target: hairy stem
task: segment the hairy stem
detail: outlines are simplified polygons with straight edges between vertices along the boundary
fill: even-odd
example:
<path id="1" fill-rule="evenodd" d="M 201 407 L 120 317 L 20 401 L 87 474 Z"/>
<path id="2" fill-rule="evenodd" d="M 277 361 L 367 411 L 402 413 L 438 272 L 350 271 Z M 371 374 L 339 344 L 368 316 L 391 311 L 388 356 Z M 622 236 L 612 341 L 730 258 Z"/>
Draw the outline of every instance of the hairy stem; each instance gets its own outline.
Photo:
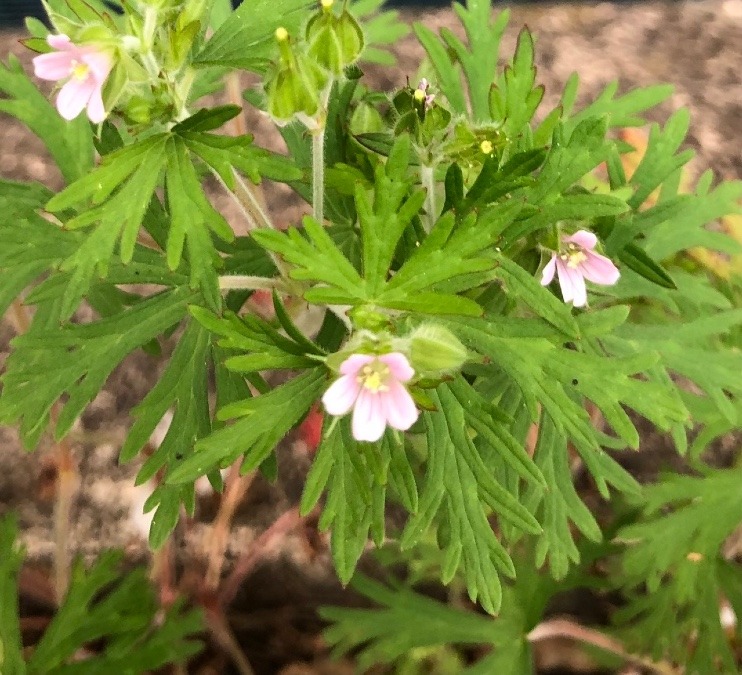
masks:
<path id="1" fill-rule="evenodd" d="M 425 207 L 426 219 L 426 229 L 429 233 L 435 223 L 437 218 L 437 211 L 435 187 L 435 179 L 434 177 L 435 167 L 422 164 L 420 170 L 421 178 L 421 182 L 426 191 Z"/>
<path id="2" fill-rule="evenodd" d="M 246 275 L 226 275 L 219 277 L 219 287 L 221 291 L 238 290 L 271 290 L 275 289 L 280 291 L 285 290 L 285 285 L 278 279 Z"/>
<path id="3" fill-rule="evenodd" d="M 312 173 L 313 217 L 318 223 L 322 224 L 324 219 L 324 151 L 325 127 L 323 123 L 318 130 L 312 131 Z"/>

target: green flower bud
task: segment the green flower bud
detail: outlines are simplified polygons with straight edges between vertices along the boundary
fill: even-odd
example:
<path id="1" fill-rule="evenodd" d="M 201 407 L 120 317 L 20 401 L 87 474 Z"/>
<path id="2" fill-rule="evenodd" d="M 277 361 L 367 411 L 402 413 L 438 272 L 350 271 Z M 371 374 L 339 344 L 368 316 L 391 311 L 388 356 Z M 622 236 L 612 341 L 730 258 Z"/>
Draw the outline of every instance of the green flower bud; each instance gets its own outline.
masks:
<path id="1" fill-rule="evenodd" d="M 414 331 L 409 337 L 409 344 L 410 362 L 415 371 L 422 374 L 435 374 L 440 375 L 456 371 L 467 361 L 468 355 L 466 348 L 451 331 L 441 326 L 433 324 L 423 324 Z"/>
<path id="2" fill-rule="evenodd" d="M 306 37 L 309 44 L 309 55 L 321 66 L 335 75 L 340 75 L 347 66 L 355 62 L 363 49 L 364 41 L 362 29 L 356 20 L 345 8 L 338 17 L 333 11 L 333 0 L 322 0 L 320 11 L 312 17 L 307 26 Z"/>
<path id="3" fill-rule="evenodd" d="M 275 33 L 281 52 L 280 60 L 266 78 L 267 109 L 270 115 L 280 124 L 286 124 L 296 116 L 314 118 L 320 111 L 320 95 L 326 84 L 327 79 L 322 70 L 305 55 L 291 48 L 288 32 L 280 26 Z"/>

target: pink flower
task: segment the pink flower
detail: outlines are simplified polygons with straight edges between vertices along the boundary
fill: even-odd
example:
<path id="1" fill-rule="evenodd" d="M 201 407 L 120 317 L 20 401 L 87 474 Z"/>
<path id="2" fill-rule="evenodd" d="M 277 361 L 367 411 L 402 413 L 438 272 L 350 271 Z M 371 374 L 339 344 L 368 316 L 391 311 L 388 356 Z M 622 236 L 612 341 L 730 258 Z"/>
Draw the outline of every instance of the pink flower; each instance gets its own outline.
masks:
<path id="1" fill-rule="evenodd" d="M 562 238 L 562 246 L 559 252 L 553 252 L 551 259 L 543 270 L 541 284 L 545 286 L 552 281 L 556 271 L 564 301 L 578 307 L 586 306 L 587 300 L 585 280 L 602 285 L 614 285 L 618 280 L 620 275 L 619 271 L 610 259 L 593 251 L 598 241 L 596 235 L 583 229 L 574 234 Z"/>
<path id="2" fill-rule="evenodd" d="M 55 81 L 66 80 L 58 94 L 56 102 L 57 110 L 64 119 L 71 120 L 77 117 L 83 109 L 87 107 L 87 114 L 91 122 L 100 123 L 105 119 L 106 114 L 102 98 L 102 88 L 113 66 L 111 54 L 92 46 L 79 47 L 71 42 L 70 38 L 65 35 L 50 35 L 47 39 L 48 44 L 57 51 L 37 56 L 33 60 L 35 75 L 41 79 Z"/>
<path id="3" fill-rule="evenodd" d="M 402 431 L 409 429 L 417 419 L 419 414 L 411 396 L 403 384 L 413 378 L 414 372 L 404 354 L 394 352 L 378 356 L 355 354 L 349 356 L 340 366 L 341 377 L 332 384 L 321 398 L 328 413 L 337 416 L 346 414 L 353 407 L 352 433 L 355 440 L 372 442 L 381 439 L 387 425 Z"/>

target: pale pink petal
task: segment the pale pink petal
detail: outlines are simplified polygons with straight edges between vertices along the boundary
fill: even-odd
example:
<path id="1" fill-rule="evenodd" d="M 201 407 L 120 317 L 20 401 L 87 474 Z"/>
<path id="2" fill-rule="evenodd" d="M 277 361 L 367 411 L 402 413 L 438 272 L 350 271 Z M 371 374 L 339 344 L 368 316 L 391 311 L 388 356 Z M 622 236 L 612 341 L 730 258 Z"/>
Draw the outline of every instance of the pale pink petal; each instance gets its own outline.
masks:
<path id="1" fill-rule="evenodd" d="M 67 120 L 72 120 L 78 116 L 81 111 L 85 108 L 96 86 L 94 81 L 89 78 L 83 81 L 77 80 L 73 78 L 66 83 L 61 89 L 57 98 L 56 105 L 58 111 L 63 118 Z"/>
<path id="2" fill-rule="evenodd" d="M 358 354 L 353 354 L 346 359 L 340 366 L 339 371 L 342 375 L 356 375 L 362 367 L 370 363 L 374 360 L 374 357 L 370 355 Z"/>
<path id="3" fill-rule="evenodd" d="M 82 57 L 82 61 L 89 66 L 91 72 L 101 86 L 108 76 L 111 70 L 113 63 L 111 56 L 108 53 L 92 50 L 86 52 Z"/>
<path id="4" fill-rule="evenodd" d="M 87 107 L 87 113 L 89 120 L 95 124 L 102 123 L 106 117 L 106 113 L 102 97 L 102 88 L 100 84 L 92 91 Z"/>
<path id="5" fill-rule="evenodd" d="M 606 285 L 612 285 L 616 283 L 620 276 L 620 272 L 610 259 L 601 255 L 588 250 L 586 260 L 580 264 L 579 269 L 587 280 L 597 284 Z"/>
<path id="6" fill-rule="evenodd" d="M 352 420 L 352 435 L 356 440 L 374 442 L 380 439 L 384 432 L 386 425 L 386 421 L 384 413 L 381 406 L 380 396 L 366 389 L 362 389 L 355 404 Z"/>
<path id="7" fill-rule="evenodd" d="M 51 35 L 47 36 L 47 43 L 54 49 L 62 51 L 71 51 L 77 49 L 68 36 L 63 34 Z"/>
<path id="8" fill-rule="evenodd" d="M 572 295 L 572 302 L 575 307 L 582 307 L 586 305 L 587 301 L 587 292 L 584 278 L 578 269 L 569 268 L 565 265 L 565 269 L 567 270 L 570 280 Z"/>
<path id="9" fill-rule="evenodd" d="M 556 253 L 552 253 L 552 257 L 544 268 L 542 272 L 541 285 L 544 286 L 550 284 L 554 277 L 556 269 L 556 265 L 557 257 Z"/>
<path id="10" fill-rule="evenodd" d="M 66 78 L 71 75 L 72 69 L 72 58 L 69 53 L 61 52 L 51 52 L 53 53 L 41 54 L 33 59 L 34 72 L 35 76 L 41 79 L 54 81 Z"/>
<path id="11" fill-rule="evenodd" d="M 414 375 L 414 370 L 410 365 L 407 359 L 403 354 L 397 352 L 393 352 L 379 356 L 379 360 L 388 366 L 393 377 L 400 382 L 408 382 Z"/>
<path id="12" fill-rule="evenodd" d="M 330 386 L 322 397 L 322 402 L 327 412 L 331 415 L 337 416 L 346 414 L 353 406 L 358 396 L 360 390 L 360 386 L 354 375 L 347 375 L 338 379 Z"/>
<path id="13" fill-rule="evenodd" d="M 385 417 L 390 426 L 401 431 L 405 431 L 411 427 L 417 419 L 419 414 L 411 395 L 403 385 L 396 381 L 389 382 L 389 391 L 382 394 L 382 405 Z"/>
<path id="14" fill-rule="evenodd" d="M 574 296 L 572 276 L 570 273 L 570 269 L 564 262 L 564 261 L 557 257 L 556 261 L 557 275 L 563 299 L 565 303 L 571 303 Z"/>
<path id="15" fill-rule="evenodd" d="M 562 238 L 564 242 L 572 243 L 576 244 L 582 248 L 587 250 L 591 250 L 597 245 L 597 238 L 594 233 L 583 230 L 580 230 L 570 236 Z"/>

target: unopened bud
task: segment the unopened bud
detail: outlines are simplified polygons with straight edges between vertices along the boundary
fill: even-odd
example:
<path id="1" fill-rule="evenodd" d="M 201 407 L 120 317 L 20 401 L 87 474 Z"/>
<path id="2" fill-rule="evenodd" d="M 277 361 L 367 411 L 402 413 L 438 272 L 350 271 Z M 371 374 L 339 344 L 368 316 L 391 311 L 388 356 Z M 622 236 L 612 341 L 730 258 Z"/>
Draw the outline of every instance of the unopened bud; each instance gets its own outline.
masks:
<path id="1" fill-rule="evenodd" d="M 347 10 L 343 9 L 342 13 L 338 16 L 332 11 L 333 0 L 321 0 L 321 10 L 312 17 L 307 25 L 306 36 L 309 47 L 309 55 L 314 58 L 319 65 L 335 75 L 341 74 L 345 68 L 357 60 L 364 46 L 364 41 L 362 29 L 356 20 Z"/>
<path id="2" fill-rule="evenodd" d="M 468 355 L 466 348 L 450 330 L 439 325 L 433 324 L 423 324 L 412 333 L 409 338 L 410 360 L 414 369 L 421 374 L 440 375 L 456 371 L 467 361 Z"/>
<path id="3" fill-rule="evenodd" d="M 295 117 L 312 118 L 320 111 L 320 93 L 325 87 L 327 78 L 322 70 L 306 54 L 292 48 L 287 30 L 283 27 L 278 27 L 274 33 L 281 52 L 280 58 L 266 78 L 267 111 L 280 124 L 287 123 Z"/>

